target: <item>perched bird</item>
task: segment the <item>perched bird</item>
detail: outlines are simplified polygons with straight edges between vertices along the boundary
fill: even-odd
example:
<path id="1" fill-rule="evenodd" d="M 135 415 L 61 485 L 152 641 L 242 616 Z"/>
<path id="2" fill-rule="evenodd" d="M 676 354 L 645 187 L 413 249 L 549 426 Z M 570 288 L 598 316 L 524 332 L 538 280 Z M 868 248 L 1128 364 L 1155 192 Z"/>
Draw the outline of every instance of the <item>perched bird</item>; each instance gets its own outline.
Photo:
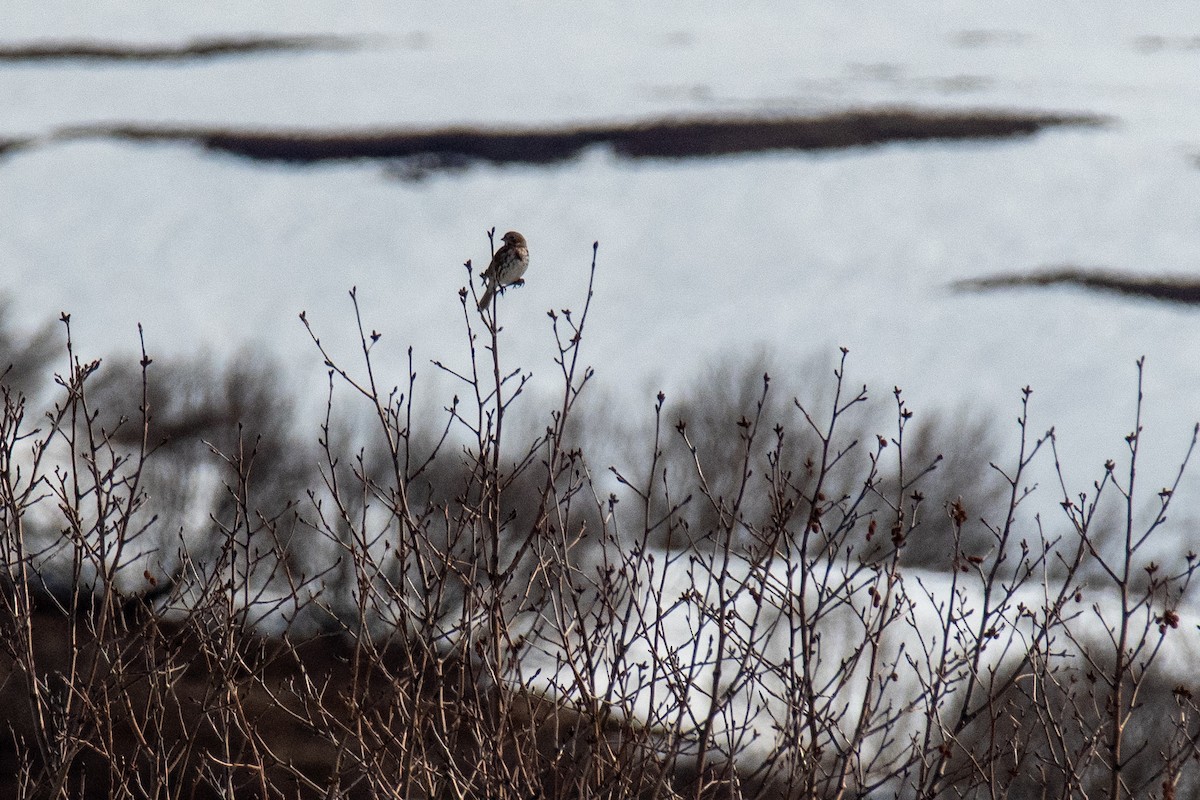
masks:
<path id="1" fill-rule="evenodd" d="M 495 252 L 489 265 L 481 276 L 487 283 L 486 288 L 478 303 L 478 307 L 481 311 L 490 303 L 495 292 L 509 285 L 523 283 L 522 277 L 529 266 L 529 253 L 527 243 L 523 235 L 514 231 L 508 231 L 502 238 L 504 245 Z"/>

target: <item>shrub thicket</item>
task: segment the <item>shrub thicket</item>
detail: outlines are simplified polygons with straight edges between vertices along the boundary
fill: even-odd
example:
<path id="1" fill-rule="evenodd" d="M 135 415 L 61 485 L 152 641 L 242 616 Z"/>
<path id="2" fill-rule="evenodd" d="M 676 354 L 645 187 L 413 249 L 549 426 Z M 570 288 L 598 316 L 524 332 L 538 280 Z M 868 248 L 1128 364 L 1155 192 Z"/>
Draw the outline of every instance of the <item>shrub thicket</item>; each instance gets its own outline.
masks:
<path id="1" fill-rule="evenodd" d="M 759 364 L 704 377 L 688 398 L 655 401 L 644 436 L 617 449 L 618 467 L 592 461 L 607 437 L 603 414 L 585 412 L 592 372 L 580 358 L 592 295 L 590 281 L 580 309 L 549 313 L 562 391 L 544 408 L 525 393 L 527 374 L 504 360 L 504 327 L 462 290 L 465 356 L 435 365 L 458 386 L 438 419 L 417 411 L 415 370 L 396 387 L 372 361 L 380 337 L 356 314 L 362 359 L 354 366 L 337 362 L 308 328 L 329 370 L 328 404 L 316 437 L 305 434 L 276 370 L 251 358 L 159 365 L 143 352 L 136 367 L 79 358 L 64 315 L 66 361 L 53 376 L 52 334 L 1 335 L 3 414 L 0 424 L 0 538 L 5 568 L 0 594 L 0 689 L 8 722 L 0 741 L 0 790 L 16 798 L 390 797 L 1169 797 L 1197 790 L 1196 617 L 1189 591 L 1195 556 L 1160 561 L 1174 486 L 1159 491 L 1147 516 L 1138 477 L 1140 416 L 1127 440 L 1130 454 L 1081 493 L 1060 482 L 1062 515 L 1051 520 L 1031 509 L 1030 464 L 1054 456 L 1054 434 L 1029 431 L 1023 395 L 1018 452 L 1002 454 L 992 424 L 979 418 L 917 418 L 896 390 L 887 421 L 848 375 L 844 350 L 829 378 L 804 374 L 805 400 L 783 394 Z"/>

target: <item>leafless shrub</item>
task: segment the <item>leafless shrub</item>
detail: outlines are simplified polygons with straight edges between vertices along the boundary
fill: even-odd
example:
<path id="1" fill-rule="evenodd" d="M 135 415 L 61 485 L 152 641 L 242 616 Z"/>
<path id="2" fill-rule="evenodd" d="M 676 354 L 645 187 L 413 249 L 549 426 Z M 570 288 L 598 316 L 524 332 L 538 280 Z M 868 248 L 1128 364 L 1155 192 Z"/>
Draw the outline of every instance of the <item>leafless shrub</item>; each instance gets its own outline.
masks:
<path id="1" fill-rule="evenodd" d="M 915 415 L 898 390 L 885 396 L 887 422 L 841 356 L 819 392 L 781 393 L 766 369 L 705 379 L 697 395 L 678 404 L 658 395 L 646 437 L 608 470 L 590 461 L 589 428 L 575 421 L 593 373 L 580 356 L 592 298 L 590 282 L 580 310 L 550 312 L 562 393 L 541 411 L 526 393 L 527 373 L 506 363 L 501 311 L 477 316 L 474 291 L 462 290 L 463 351 L 434 365 L 458 387 L 436 421 L 416 411 L 416 368 L 396 387 L 377 374 L 373 355 L 383 338 L 361 319 L 351 291 L 361 350 L 355 364 L 337 361 L 308 328 L 329 369 L 328 402 L 315 449 L 307 448 L 277 384 L 258 363 L 158 365 L 143 351 L 136 370 L 80 358 L 66 327 L 66 365 L 40 419 L 16 383 L 0 383 L 0 540 L 5 568 L 0 599 L 0 694 L 9 711 L 0 762 L 12 768 L 3 787 L 11 797 L 416 797 L 560 798 L 1180 796 L 1197 784 L 1194 555 L 1162 544 L 1178 483 L 1147 495 L 1139 485 L 1141 392 L 1126 462 L 1112 465 L 1082 493 L 1060 475 L 1061 512 L 1050 516 L 1028 478 L 1037 459 L 1057 459 L 1055 433 L 1030 431 L 1024 392 L 1015 453 L 991 444 L 978 425 Z"/>

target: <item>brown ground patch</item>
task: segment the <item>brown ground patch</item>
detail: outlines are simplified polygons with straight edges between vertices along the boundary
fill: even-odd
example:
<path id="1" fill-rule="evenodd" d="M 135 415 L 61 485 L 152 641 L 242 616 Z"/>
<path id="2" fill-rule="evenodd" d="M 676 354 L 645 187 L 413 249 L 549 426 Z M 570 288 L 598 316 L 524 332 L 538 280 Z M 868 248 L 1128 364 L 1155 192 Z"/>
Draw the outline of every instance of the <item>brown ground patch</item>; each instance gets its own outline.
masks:
<path id="1" fill-rule="evenodd" d="M 1183 304 L 1200 304 L 1200 277 L 1184 276 L 1150 276 L 1126 274 L 1108 270 L 1088 270 L 1068 266 L 1031 274 L 1015 274 L 994 276 L 958 281 L 951 286 L 959 291 L 976 291 L 1029 286 L 1040 287 L 1060 285 L 1079 286 L 1087 289 L 1121 294 Z"/>
<path id="2" fill-rule="evenodd" d="M 626 158 L 686 158 L 784 150 L 810 151 L 869 146 L 901 141 L 996 139 L 1032 135 L 1050 126 L 1099 126 L 1105 121 L 1097 116 L 986 112 L 957 112 L 904 109 L 851 110 L 822 116 L 752 119 L 672 119 L 617 125 L 582 126 L 542 129 L 483 129 L 462 127 L 431 130 L 382 129 L 358 131 L 301 131 L 126 125 L 85 127 L 62 132 L 58 138 L 107 137 L 138 141 L 191 142 L 210 149 L 254 159 L 301 163 L 355 159 L 418 159 L 423 168 L 445 168 L 475 162 L 545 164 L 573 158 L 589 146 L 606 145 Z"/>
<path id="3" fill-rule="evenodd" d="M 28 140 L 16 139 L 8 139 L 0 138 L 0 155 L 3 155 L 20 147 L 28 144 Z"/>
<path id="4" fill-rule="evenodd" d="M 130 786 L 160 786 L 161 796 L 209 800 L 225 798 L 325 798 L 327 793 L 352 800 L 390 796 L 381 786 L 414 798 L 450 796 L 448 773 L 470 776 L 477 765 L 521 775 L 532 797 L 575 797 L 577 786 L 604 790 L 595 796 L 665 796 L 661 785 L 686 780 L 689 763 L 659 764 L 652 733 L 606 713 L 521 690 L 480 687 L 473 664 L 454 655 L 437 656 L 427 642 L 356 643 L 346 636 L 326 636 L 298 642 L 263 638 L 237 626 L 213 636 L 212 619 L 164 620 L 135 598 L 99 625 L 91 607 L 68 613 L 41 592 L 36 611 L 17 620 L 14 588 L 0 584 L 0 737 L 0 797 L 17 797 L 32 785 L 45 787 L 44 798 L 67 796 L 90 800 L 126 796 Z M 62 718 L 47 716 L 46 708 L 61 709 Z M 212 776 L 227 773 L 227 785 Z"/>
<path id="5" fill-rule="evenodd" d="M 80 41 L 50 41 L 16 45 L 0 45 L 0 62 L 53 61 L 126 61 L 143 62 L 199 59 L 276 52 L 315 50 L 340 50 L 353 49 L 361 45 L 361 39 L 328 35 L 306 36 L 202 38 L 175 45 L 150 45 Z"/>

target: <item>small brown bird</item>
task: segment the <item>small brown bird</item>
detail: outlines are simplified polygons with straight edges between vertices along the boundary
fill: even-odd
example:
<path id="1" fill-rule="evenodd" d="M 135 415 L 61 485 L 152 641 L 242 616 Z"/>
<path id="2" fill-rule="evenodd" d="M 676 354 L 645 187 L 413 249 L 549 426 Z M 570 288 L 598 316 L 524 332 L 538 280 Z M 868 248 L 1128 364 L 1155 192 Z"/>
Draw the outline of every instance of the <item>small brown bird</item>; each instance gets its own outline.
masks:
<path id="1" fill-rule="evenodd" d="M 529 253 L 527 243 L 523 235 L 514 231 L 508 231 L 502 238 L 504 245 L 495 252 L 489 265 L 481 276 L 487 283 L 486 288 L 478 303 L 479 310 L 484 309 L 491 301 L 494 294 L 497 290 L 513 284 L 524 284 L 522 278 L 529 265 Z"/>

